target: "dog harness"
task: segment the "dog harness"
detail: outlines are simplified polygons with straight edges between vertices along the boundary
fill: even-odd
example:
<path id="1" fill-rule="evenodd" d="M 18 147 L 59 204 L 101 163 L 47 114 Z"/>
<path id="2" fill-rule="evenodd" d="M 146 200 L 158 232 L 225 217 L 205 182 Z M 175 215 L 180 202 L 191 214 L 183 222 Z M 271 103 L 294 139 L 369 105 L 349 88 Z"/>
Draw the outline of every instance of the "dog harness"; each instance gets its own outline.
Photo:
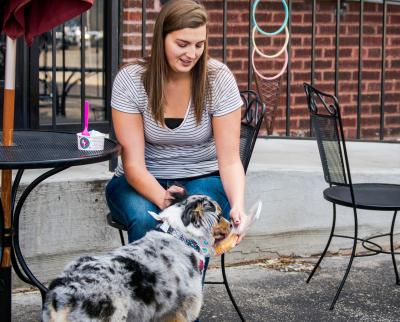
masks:
<path id="1" fill-rule="evenodd" d="M 180 232 L 176 229 L 172 228 L 167 222 L 164 222 L 156 228 L 158 229 L 156 230 L 161 231 L 167 233 L 180 240 L 197 251 L 198 252 L 203 256 L 210 256 L 211 254 L 209 247 L 204 247 L 200 247 L 198 242 L 196 240 L 192 239 L 188 239 L 184 234 Z M 204 268 L 204 261 L 200 258 L 199 265 L 199 270 L 202 275 Z M 202 246 L 203 246 L 204 242 L 206 242 L 206 245 L 209 245 L 209 241 L 203 241 Z"/>

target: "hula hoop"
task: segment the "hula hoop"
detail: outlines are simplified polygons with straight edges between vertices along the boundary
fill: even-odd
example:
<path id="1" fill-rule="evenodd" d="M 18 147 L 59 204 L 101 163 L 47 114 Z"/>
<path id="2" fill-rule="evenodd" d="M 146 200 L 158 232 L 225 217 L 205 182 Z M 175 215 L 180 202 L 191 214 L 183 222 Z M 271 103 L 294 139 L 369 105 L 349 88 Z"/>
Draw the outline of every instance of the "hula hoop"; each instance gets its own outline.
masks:
<path id="1" fill-rule="evenodd" d="M 287 47 L 289 40 L 289 32 L 287 26 L 285 26 L 285 40 L 284 44 L 280 50 L 276 53 L 272 55 L 268 55 L 263 53 L 257 46 L 255 40 L 256 27 L 253 27 L 252 38 L 252 40 L 254 48 L 259 55 L 265 58 L 274 58 L 280 56 Z"/>
<path id="2" fill-rule="evenodd" d="M 285 72 L 288 62 L 288 52 L 286 48 L 285 50 L 285 61 L 283 66 L 279 73 L 274 76 L 270 77 L 267 77 L 260 74 L 255 65 L 254 58 L 256 51 L 254 47 L 252 54 L 252 66 L 255 73 L 261 78 L 265 80 L 273 80 L 278 78 Z"/>
<path id="3" fill-rule="evenodd" d="M 287 24 L 288 20 L 289 12 L 287 4 L 285 0 L 281 0 L 285 11 L 285 17 L 284 21 L 280 27 L 280 28 L 273 32 L 267 32 L 261 29 L 258 25 L 256 21 L 255 14 L 257 6 L 261 0 L 256 0 L 253 5 L 252 16 L 254 26 L 255 26 L 260 33 L 266 36 L 272 36 L 278 34 L 284 29 Z"/>

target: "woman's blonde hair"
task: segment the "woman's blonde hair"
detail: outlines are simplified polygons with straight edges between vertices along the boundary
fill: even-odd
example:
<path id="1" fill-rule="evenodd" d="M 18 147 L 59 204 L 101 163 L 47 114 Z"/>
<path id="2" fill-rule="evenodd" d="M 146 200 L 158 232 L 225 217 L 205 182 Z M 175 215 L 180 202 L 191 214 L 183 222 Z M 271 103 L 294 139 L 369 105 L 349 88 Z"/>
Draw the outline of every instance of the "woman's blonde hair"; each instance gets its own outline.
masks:
<path id="1" fill-rule="evenodd" d="M 197 28 L 207 24 L 208 20 L 207 14 L 205 8 L 195 0 L 170 0 L 164 5 L 157 18 L 155 24 L 152 42 L 152 47 L 150 56 L 144 61 L 145 69 L 143 76 L 143 83 L 148 96 L 148 103 L 153 116 L 157 123 L 164 125 L 164 108 L 165 104 L 164 85 L 167 79 L 169 67 L 165 54 L 164 42 L 166 35 L 174 31 L 186 28 Z M 202 55 L 192 70 L 192 87 L 191 89 L 192 101 L 195 111 L 196 123 L 200 122 L 205 99 L 207 80 L 208 44 L 208 31 L 204 45 L 204 50 Z"/>

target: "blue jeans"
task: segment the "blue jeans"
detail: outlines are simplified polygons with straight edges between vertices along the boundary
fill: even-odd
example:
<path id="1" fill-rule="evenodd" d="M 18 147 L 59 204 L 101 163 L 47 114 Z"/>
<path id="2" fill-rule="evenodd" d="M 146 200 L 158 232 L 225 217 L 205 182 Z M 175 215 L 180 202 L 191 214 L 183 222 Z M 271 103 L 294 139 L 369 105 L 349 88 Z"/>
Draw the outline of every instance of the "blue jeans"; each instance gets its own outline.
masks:
<path id="1" fill-rule="evenodd" d="M 128 233 L 128 241 L 132 242 L 141 238 L 149 231 L 156 227 L 157 222 L 152 216 L 148 214 L 148 210 L 156 213 L 161 212 L 159 208 L 137 192 L 129 184 L 124 176 L 116 177 L 115 175 L 107 185 L 106 190 L 106 199 L 111 212 L 114 219 L 127 227 Z M 230 219 L 230 206 L 223 188 L 220 177 L 216 175 L 212 175 L 204 177 L 191 179 L 180 179 L 176 180 L 162 179 L 157 180 L 165 189 L 177 182 L 183 186 L 189 195 L 196 194 L 203 194 L 207 195 L 216 201 L 220 205 L 224 217 Z"/>

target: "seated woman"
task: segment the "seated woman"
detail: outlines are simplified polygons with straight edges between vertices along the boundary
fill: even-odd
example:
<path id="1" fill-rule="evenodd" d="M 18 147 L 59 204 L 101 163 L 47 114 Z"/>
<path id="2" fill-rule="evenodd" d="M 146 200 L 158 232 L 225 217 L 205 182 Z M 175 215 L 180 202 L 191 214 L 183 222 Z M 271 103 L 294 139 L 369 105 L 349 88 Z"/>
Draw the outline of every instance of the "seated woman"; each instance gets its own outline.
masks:
<path id="1" fill-rule="evenodd" d="M 159 212 L 171 203 L 171 193 L 178 192 L 182 189 L 174 183 L 184 186 L 189 194 L 205 194 L 217 201 L 221 207 L 225 218 L 231 218 L 235 225 L 239 225 L 244 216 L 244 196 L 245 176 L 239 153 L 240 137 L 240 125 L 242 100 L 234 76 L 225 65 L 207 56 L 207 13 L 202 5 L 193 0 L 173 0 L 164 5 L 156 20 L 150 56 L 135 63 L 122 68 L 116 77 L 113 87 L 111 104 L 114 129 L 119 143 L 122 147 L 122 161 L 118 166 L 114 176 L 106 187 L 106 198 L 114 219 L 128 227 L 129 242 L 139 239 L 156 226 L 157 222 L 147 211 Z"/>

